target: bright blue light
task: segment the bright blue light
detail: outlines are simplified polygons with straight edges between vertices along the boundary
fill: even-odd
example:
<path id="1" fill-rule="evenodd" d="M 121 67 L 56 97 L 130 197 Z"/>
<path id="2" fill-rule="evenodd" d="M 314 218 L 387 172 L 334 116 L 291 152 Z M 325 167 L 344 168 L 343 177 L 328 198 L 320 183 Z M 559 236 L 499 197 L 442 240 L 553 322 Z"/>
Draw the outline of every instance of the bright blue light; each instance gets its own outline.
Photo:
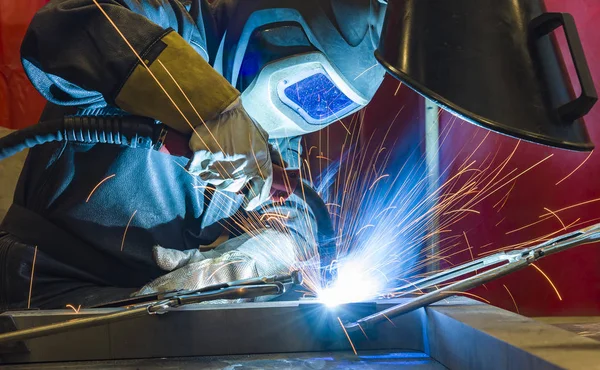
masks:
<path id="1" fill-rule="evenodd" d="M 336 86 L 326 74 L 319 72 L 290 85 L 284 89 L 284 94 L 286 99 L 282 99 L 287 105 L 296 110 L 309 122 L 316 123 L 327 121 L 340 118 L 348 112 L 359 105 L 349 98 L 339 89 Z"/>
<path id="2" fill-rule="evenodd" d="M 382 276 L 373 269 L 369 261 L 351 260 L 339 262 L 336 281 L 332 286 L 317 292 L 319 301 L 327 306 L 332 308 L 345 303 L 362 302 L 376 298 L 384 287 L 385 282 Z"/>

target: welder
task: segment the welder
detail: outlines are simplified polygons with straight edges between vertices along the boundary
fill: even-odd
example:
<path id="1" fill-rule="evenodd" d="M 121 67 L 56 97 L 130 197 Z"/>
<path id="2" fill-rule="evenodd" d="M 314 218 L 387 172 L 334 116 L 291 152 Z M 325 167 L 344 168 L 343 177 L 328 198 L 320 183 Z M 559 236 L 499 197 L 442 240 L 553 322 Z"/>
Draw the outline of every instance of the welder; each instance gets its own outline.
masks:
<path id="1" fill-rule="evenodd" d="M 374 58 L 386 3 L 378 0 L 262 0 L 248 1 L 220 0 L 209 4 L 206 0 L 175 1 L 157 0 L 54 0 L 41 9 L 33 19 L 22 44 L 22 63 L 32 83 L 48 101 L 40 121 L 60 120 L 66 117 L 83 117 L 79 121 L 146 118 L 167 126 L 174 137 L 184 137 L 189 156 L 174 156 L 172 147 L 160 152 L 113 145 L 59 141 L 32 148 L 22 171 L 12 205 L 2 225 L 0 241 L 0 308 L 27 306 L 45 308 L 63 307 L 67 304 L 90 306 L 143 293 L 198 287 L 211 283 L 284 272 L 299 261 L 298 245 L 313 243 L 314 220 L 306 215 L 306 203 L 295 195 L 283 203 L 270 200 L 273 163 L 292 169 L 299 167 L 300 136 L 318 130 L 366 106 L 381 83 L 385 72 Z M 235 226 L 242 220 L 270 212 L 286 214 L 287 233 L 274 227 L 249 233 Z"/>

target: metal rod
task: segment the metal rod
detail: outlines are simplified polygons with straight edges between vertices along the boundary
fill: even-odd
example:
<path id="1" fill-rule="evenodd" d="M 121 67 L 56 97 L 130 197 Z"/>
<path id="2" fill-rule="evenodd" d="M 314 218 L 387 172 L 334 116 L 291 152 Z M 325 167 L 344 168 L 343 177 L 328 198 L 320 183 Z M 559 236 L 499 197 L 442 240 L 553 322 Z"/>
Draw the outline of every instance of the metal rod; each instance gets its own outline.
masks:
<path id="1" fill-rule="evenodd" d="M 471 272 L 478 267 L 490 267 L 506 260 L 506 265 L 498 266 L 474 276 L 462 280 L 438 290 L 428 293 L 407 303 L 401 304 L 363 318 L 355 322 L 344 324 L 347 330 L 352 331 L 365 328 L 392 318 L 426 306 L 441 300 L 451 292 L 464 292 L 511 273 L 519 270 L 544 257 L 576 247 L 600 240 L 600 223 L 579 230 L 562 235 L 527 249 L 499 253 L 470 262 L 421 280 L 412 285 L 417 288 L 407 293 L 414 292 L 431 286 L 435 283 L 449 282 L 461 276 Z"/>
<path id="2" fill-rule="evenodd" d="M 439 120 L 440 108 L 431 100 L 425 98 L 425 153 L 428 176 L 428 194 L 431 198 L 430 208 L 434 209 L 438 200 L 436 196 L 430 196 L 439 191 L 440 173 L 440 161 L 439 157 L 440 153 L 439 142 Z M 428 231 L 432 236 L 427 243 L 427 247 L 429 250 L 429 256 L 433 257 L 434 262 L 429 264 L 427 268 L 428 272 L 438 271 L 440 267 L 439 259 L 434 258 L 439 254 L 439 236 L 438 231 L 440 223 L 439 215 L 435 214 L 432 218 L 429 224 Z"/>
<path id="3" fill-rule="evenodd" d="M 255 298 L 260 296 L 277 295 L 282 294 L 285 288 L 283 283 L 277 282 L 272 284 L 241 286 L 234 286 L 222 289 L 218 291 L 200 292 L 189 294 L 183 294 L 175 296 L 153 304 L 138 306 L 118 312 L 91 317 L 52 324 L 0 334 L 0 344 L 8 342 L 18 341 L 36 338 L 65 332 L 76 329 L 92 327 L 133 318 L 150 314 L 162 313 L 166 312 L 175 307 L 220 299 L 228 299 Z"/>
<path id="4" fill-rule="evenodd" d="M 389 319 L 412 311 L 439 301 L 453 295 L 453 292 L 468 290 L 516 271 L 528 266 L 529 261 L 524 259 L 512 264 L 501 266 L 472 277 L 460 281 L 435 291 L 429 293 L 403 304 L 398 305 L 363 318 L 355 322 L 343 325 L 349 331 L 355 331 L 361 328 L 365 330 L 371 326 Z"/>
<path id="5" fill-rule="evenodd" d="M 71 330 L 98 326 L 113 322 L 121 321 L 148 314 L 147 307 L 137 307 L 139 308 L 130 309 L 108 314 L 101 315 L 92 317 L 73 320 L 52 324 L 0 334 L 0 344 L 10 342 L 19 341 L 36 338 L 66 332 Z"/>

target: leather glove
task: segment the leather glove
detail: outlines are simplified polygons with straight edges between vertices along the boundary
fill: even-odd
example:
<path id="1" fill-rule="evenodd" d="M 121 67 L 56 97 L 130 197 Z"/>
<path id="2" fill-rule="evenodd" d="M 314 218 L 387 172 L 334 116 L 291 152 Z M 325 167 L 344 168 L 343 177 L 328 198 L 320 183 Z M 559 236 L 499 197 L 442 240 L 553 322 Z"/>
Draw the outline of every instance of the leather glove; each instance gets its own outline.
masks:
<path id="1" fill-rule="evenodd" d="M 188 165 L 188 170 L 221 191 L 236 192 L 245 191 L 247 199 L 245 210 L 254 210 L 268 200 L 272 182 L 272 165 L 267 133 L 247 114 L 242 105 L 239 98 L 222 113 L 205 124 L 197 126 L 189 144 L 194 154 Z"/>
<path id="2" fill-rule="evenodd" d="M 153 251 L 155 261 L 160 268 L 171 272 L 158 278 L 141 288 L 136 294 L 144 294 L 182 289 L 193 290 L 216 284 L 262 276 L 266 276 L 289 273 L 296 264 L 296 244 L 290 236 L 271 229 L 266 229 L 255 235 L 246 234 L 229 240 L 210 252 L 201 252 L 197 249 L 182 251 L 155 246 Z"/>

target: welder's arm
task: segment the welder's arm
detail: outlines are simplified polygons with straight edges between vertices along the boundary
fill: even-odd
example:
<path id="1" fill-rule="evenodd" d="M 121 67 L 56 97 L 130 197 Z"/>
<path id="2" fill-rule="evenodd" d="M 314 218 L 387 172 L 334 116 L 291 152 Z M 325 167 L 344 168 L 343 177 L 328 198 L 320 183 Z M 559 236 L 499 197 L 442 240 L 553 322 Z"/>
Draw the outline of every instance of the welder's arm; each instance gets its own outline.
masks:
<path id="1" fill-rule="evenodd" d="M 183 289 L 197 289 L 210 285 L 255 277 L 289 273 L 293 269 L 302 269 L 304 275 L 317 276 L 319 269 L 315 238 L 316 228 L 313 216 L 300 199 L 294 196 L 283 205 L 272 203 L 262 208 L 261 214 L 253 215 L 265 220 L 265 227 L 227 241 L 211 251 L 201 252 L 196 249 L 183 251 L 156 246 L 154 250 L 154 257 L 159 267 L 171 272 L 153 281 L 142 288 L 137 294 L 143 294 Z"/>
<path id="2" fill-rule="evenodd" d="M 44 96 L 56 103 L 81 105 L 87 93 L 92 101 L 99 92 L 105 101 L 133 114 L 151 117 L 180 132 L 192 135 L 190 146 L 195 154 L 189 165 L 190 171 L 221 190 L 236 192 L 249 186 L 247 210 L 254 208 L 267 199 L 270 188 L 271 166 L 266 134 L 246 113 L 239 102 L 239 92 L 212 68 L 192 46 L 171 29 L 164 29 L 133 10 L 143 13 L 145 8 L 163 7 L 166 15 L 175 11 L 169 1 L 136 1 L 96 0 L 100 7 L 92 0 L 64 0 L 51 2 L 35 16 L 23 42 L 21 52 L 24 65 L 32 82 Z M 72 92 L 73 99 L 64 98 Z"/>

